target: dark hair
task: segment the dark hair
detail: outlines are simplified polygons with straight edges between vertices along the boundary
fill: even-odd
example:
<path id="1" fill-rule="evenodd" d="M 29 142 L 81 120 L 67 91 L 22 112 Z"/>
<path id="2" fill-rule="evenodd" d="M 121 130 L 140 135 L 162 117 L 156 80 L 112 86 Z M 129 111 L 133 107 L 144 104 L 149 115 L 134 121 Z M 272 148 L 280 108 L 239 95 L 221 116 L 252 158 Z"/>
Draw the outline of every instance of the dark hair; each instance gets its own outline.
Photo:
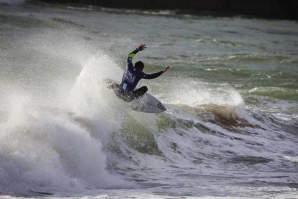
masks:
<path id="1" fill-rule="evenodd" d="M 143 69 L 144 67 L 144 63 L 141 61 L 139 61 L 135 63 L 134 67 L 138 69 Z"/>

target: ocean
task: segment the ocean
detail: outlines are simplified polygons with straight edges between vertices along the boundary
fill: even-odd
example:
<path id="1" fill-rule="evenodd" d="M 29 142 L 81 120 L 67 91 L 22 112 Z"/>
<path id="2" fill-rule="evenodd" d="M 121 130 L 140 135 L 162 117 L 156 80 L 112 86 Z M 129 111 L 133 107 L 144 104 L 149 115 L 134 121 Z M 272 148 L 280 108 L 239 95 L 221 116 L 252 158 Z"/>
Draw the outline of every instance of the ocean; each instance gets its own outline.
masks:
<path id="1" fill-rule="evenodd" d="M 0 191 L 0 198 L 117 198 L 166 199 L 189 198 L 298 198 L 298 25 L 296 21 L 259 19 L 238 17 L 229 18 L 205 17 L 177 14 L 173 11 L 143 11 L 101 8 L 88 6 L 80 7 L 43 4 L 29 4 L 22 1 L 0 0 Z M 146 44 L 147 48 L 134 57 L 134 61 L 142 60 L 145 64 L 144 72 L 155 73 L 170 65 L 170 70 L 153 80 L 141 80 L 138 86 L 147 86 L 150 93 L 156 97 L 168 108 L 167 112 L 152 114 L 133 111 L 103 84 L 104 79 L 121 80 L 126 64 L 127 55 L 141 44 Z"/>

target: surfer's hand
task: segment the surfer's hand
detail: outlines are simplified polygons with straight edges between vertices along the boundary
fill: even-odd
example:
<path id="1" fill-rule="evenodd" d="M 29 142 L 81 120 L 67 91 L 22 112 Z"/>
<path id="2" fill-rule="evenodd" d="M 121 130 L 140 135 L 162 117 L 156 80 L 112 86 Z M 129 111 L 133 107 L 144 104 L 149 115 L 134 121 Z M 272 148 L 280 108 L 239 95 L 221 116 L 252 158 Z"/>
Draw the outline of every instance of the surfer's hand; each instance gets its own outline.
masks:
<path id="1" fill-rule="evenodd" d="M 144 50 L 146 48 L 145 44 L 141 44 L 137 49 L 140 51 Z"/>
<path id="2" fill-rule="evenodd" d="M 164 73 L 168 70 L 170 66 L 168 66 L 163 70 L 161 71 Z"/>

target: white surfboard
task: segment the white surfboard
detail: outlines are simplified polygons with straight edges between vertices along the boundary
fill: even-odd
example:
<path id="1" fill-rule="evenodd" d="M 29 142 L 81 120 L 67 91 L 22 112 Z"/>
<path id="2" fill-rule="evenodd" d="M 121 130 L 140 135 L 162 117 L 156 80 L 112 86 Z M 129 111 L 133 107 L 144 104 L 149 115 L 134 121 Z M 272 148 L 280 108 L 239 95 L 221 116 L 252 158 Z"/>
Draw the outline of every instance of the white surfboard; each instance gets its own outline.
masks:
<path id="1" fill-rule="evenodd" d="M 147 92 L 142 96 L 130 102 L 127 102 L 132 109 L 136 111 L 150 113 L 159 113 L 163 112 L 167 110 L 165 106 L 157 99 L 153 96 Z M 108 79 L 107 79 L 104 81 L 109 89 L 115 89 L 115 86 L 119 86 L 118 82 L 114 80 Z"/>

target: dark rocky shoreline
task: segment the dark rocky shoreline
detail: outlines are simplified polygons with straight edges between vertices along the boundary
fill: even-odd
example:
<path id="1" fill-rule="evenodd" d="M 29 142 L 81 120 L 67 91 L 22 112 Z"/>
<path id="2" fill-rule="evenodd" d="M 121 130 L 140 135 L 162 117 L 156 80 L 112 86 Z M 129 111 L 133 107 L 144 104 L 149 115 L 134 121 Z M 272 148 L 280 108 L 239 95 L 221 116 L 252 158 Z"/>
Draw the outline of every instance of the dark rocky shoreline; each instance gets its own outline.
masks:
<path id="1" fill-rule="evenodd" d="M 67 4 L 75 5 L 79 6 L 84 5 L 89 5 L 113 8 L 135 9 L 150 10 L 178 10 L 185 13 L 197 15 L 207 15 L 227 17 L 238 16 L 254 17 L 258 18 L 273 19 L 283 19 L 298 20 L 298 0 L 29 0 L 29 2 L 36 1 L 48 3 Z"/>

